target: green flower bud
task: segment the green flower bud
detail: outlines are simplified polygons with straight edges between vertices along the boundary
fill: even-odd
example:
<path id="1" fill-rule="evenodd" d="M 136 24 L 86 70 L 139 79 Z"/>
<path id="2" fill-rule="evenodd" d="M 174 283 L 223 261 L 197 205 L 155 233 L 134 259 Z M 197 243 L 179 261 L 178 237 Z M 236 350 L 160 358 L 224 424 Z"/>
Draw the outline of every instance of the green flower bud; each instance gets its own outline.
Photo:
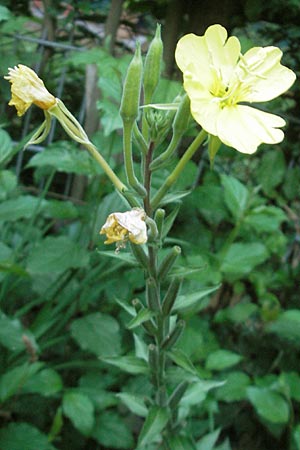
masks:
<path id="1" fill-rule="evenodd" d="M 168 289 L 166 294 L 163 300 L 162 307 L 163 315 L 168 316 L 172 310 L 172 308 L 174 304 L 181 286 L 182 280 L 181 278 L 175 277 L 171 282 Z"/>
<path id="2" fill-rule="evenodd" d="M 214 163 L 214 159 L 222 143 L 218 137 L 213 135 L 209 135 L 208 138 L 208 151 L 210 162 L 211 169 L 213 169 Z"/>
<path id="3" fill-rule="evenodd" d="M 162 343 L 162 349 L 164 350 L 168 350 L 172 348 L 176 343 L 180 337 L 185 327 L 185 322 L 184 320 L 180 320 L 176 325 L 171 333 L 166 337 Z"/>
<path id="4" fill-rule="evenodd" d="M 184 95 L 182 99 L 178 109 L 175 116 L 173 124 L 173 133 L 182 136 L 186 129 L 187 129 L 189 120 L 191 115 L 190 114 L 190 100 L 188 96 Z"/>
<path id="5" fill-rule="evenodd" d="M 120 114 L 124 122 L 134 122 L 138 116 L 139 111 L 140 97 L 143 66 L 141 55 L 141 50 L 139 44 L 137 44 L 136 52 L 128 68 L 123 88 L 123 92 L 120 109 Z"/>
<path id="6" fill-rule="evenodd" d="M 163 50 L 163 44 L 161 38 L 161 28 L 159 24 L 158 24 L 156 29 L 156 33 L 154 38 L 151 43 L 148 50 L 145 61 L 144 79 L 143 83 L 144 89 L 145 104 L 150 103 L 152 97 L 159 81 L 161 71 L 161 67 Z"/>
<path id="7" fill-rule="evenodd" d="M 146 282 L 146 296 L 148 308 L 152 311 L 157 312 L 159 311 L 161 307 L 156 285 L 155 281 L 153 278 L 149 278 Z"/>
<path id="8" fill-rule="evenodd" d="M 160 280 L 164 279 L 174 264 L 177 258 L 181 253 L 181 248 L 178 246 L 174 246 L 169 254 L 165 257 L 161 263 L 158 272 L 158 276 Z"/>
<path id="9" fill-rule="evenodd" d="M 189 384 L 187 381 L 182 381 L 175 389 L 171 395 L 169 399 L 168 406 L 169 404 L 170 409 L 173 410 L 177 407 L 185 392 Z"/>

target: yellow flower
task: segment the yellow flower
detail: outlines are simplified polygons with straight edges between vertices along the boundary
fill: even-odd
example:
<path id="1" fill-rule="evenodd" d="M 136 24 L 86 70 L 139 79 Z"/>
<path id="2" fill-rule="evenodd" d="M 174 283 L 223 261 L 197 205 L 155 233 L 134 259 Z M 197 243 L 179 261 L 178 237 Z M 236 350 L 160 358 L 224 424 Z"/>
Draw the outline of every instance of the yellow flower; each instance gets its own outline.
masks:
<path id="1" fill-rule="evenodd" d="M 9 105 L 16 107 L 18 116 L 22 116 L 33 103 L 37 106 L 46 111 L 57 103 L 57 99 L 51 94 L 48 91 L 45 87 L 43 82 L 32 69 L 19 63 L 19 65 L 9 69 L 9 74 L 3 78 L 7 79 L 11 84 L 11 89 L 12 97 L 9 103 Z"/>
<path id="2" fill-rule="evenodd" d="M 217 137 L 225 144 L 243 153 L 253 154 L 261 143 L 275 144 L 283 141 L 284 133 L 278 127 L 285 126 L 285 121 L 280 117 L 240 103 L 264 102 L 274 99 L 290 88 L 296 77 L 293 71 L 280 64 L 282 53 L 278 47 L 253 47 L 242 56 L 240 43 L 237 37 L 227 37 L 227 30 L 220 25 L 213 25 L 208 28 L 203 37 L 190 34 L 183 36 L 178 42 L 175 55 L 176 61 L 184 76 L 184 87 L 191 101 L 191 112 L 195 120 L 210 134 Z"/>
<path id="3" fill-rule="evenodd" d="M 110 244 L 117 241 L 117 248 L 123 248 L 128 240 L 135 244 L 142 244 L 147 242 L 147 230 L 145 221 L 146 217 L 146 214 L 144 210 L 140 208 L 133 208 L 133 210 L 122 213 L 118 212 L 110 214 L 107 219 L 106 222 L 101 229 L 100 234 L 106 234 L 107 238 L 104 244 Z"/>

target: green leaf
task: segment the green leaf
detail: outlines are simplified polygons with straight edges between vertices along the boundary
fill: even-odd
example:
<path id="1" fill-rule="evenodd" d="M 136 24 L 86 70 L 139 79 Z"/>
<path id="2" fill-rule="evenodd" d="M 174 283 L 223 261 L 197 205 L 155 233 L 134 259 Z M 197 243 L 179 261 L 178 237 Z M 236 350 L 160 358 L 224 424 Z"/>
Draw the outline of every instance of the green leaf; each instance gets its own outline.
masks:
<path id="1" fill-rule="evenodd" d="M 134 356 L 121 356 L 123 357 L 118 357 L 102 358 L 100 359 L 106 363 L 107 363 L 117 367 L 122 370 L 128 373 L 133 374 L 143 374 L 148 373 L 148 366 L 145 361 L 141 359 Z"/>
<path id="2" fill-rule="evenodd" d="M 292 434 L 293 436 L 293 442 L 295 446 L 295 450 L 300 450 L 300 424 L 298 424 L 294 429 Z"/>
<path id="3" fill-rule="evenodd" d="M 192 441 L 192 438 L 190 439 L 187 437 L 176 435 L 173 434 L 172 436 L 168 437 L 168 441 L 167 442 L 170 449 L 175 450 L 196 450 L 196 448 Z"/>
<path id="4" fill-rule="evenodd" d="M 120 260 L 124 262 L 125 263 L 132 265 L 137 265 L 137 263 L 135 259 L 132 254 L 127 252 L 123 252 L 123 251 L 118 253 L 114 251 L 99 251 L 98 249 L 97 253 L 102 256 L 103 256 Z"/>
<path id="5" fill-rule="evenodd" d="M 174 347 L 170 353 L 169 351 L 169 355 L 173 362 L 186 371 L 194 375 L 198 375 L 197 370 L 189 358 L 182 350 L 175 348 Z"/>
<path id="6" fill-rule="evenodd" d="M 52 396 L 56 394 L 63 389 L 63 385 L 62 378 L 55 370 L 51 369 L 45 369 L 35 374 L 29 379 L 26 382 L 23 386 L 22 391 L 28 393 L 37 393 L 43 396 L 47 397 Z"/>
<path id="7" fill-rule="evenodd" d="M 225 202 L 233 217 L 237 220 L 243 215 L 246 210 L 248 202 L 249 193 L 246 187 L 240 182 L 236 179 L 230 176 L 225 175 L 221 175 L 221 181 L 224 188 L 224 194 Z"/>
<path id="8" fill-rule="evenodd" d="M 248 387 L 247 390 L 247 396 L 259 416 L 268 421 L 275 424 L 283 424 L 288 422 L 289 418 L 289 408 L 288 404 L 284 398 L 278 393 L 266 388 Z"/>
<path id="9" fill-rule="evenodd" d="M 166 408 L 156 407 L 158 406 L 154 406 L 150 409 L 139 436 L 138 447 L 142 447 L 147 445 L 157 440 L 160 434 L 163 430 L 167 423 L 169 419 L 169 414 Z"/>
<path id="10" fill-rule="evenodd" d="M 105 412 L 98 417 L 94 428 L 92 436 L 100 443 L 103 448 L 118 449 L 134 449 L 134 442 L 132 434 L 127 425 L 124 423 L 119 415 L 113 412 Z"/>
<path id="11" fill-rule="evenodd" d="M 202 300 L 202 299 L 206 297 L 213 292 L 215 292 L 218 288 L 219 290 L 220 285 L 217 285 L 217 286 L 198 289 L 197 292 L 195 292 L 188 294 L 179 295 L 176 300 L 174 306 L 174 310 L 184 310 L 193 307 L 197 307 L 201 306 Z"/>
<path id="12" fill-rule="evenodd" d="M 26 338 L 30 343 L 33 348 L 37 349 L 37 344 L 32 333 L 28 330 L 24 329 L 21 323 L 18 319 L 13 319 L 0 312 L 0 343 L 7 348 L 13 351 L 25 351 L 26 349 L 24 341 L 22 336 L 26 336 Z"/>
<path id="13" fill-rule="evenodd" d="M 137 334 L 133 334 L 134 338 L 135 350 L 135 356 L 144 360 L 147 362 L 148 362 L 148 347 L 141 337 L 140 338 Z"/>
<path id="14" fill-rule="evenodd" d="M 100 411 L 104 410 L 110 407 L 118 404 L 115 393 L 110 391 L 106 390 L 107 383 L 107 379 L 103 376 L 99 376 L 99 371 L 85 373 L 80 379 L 79 384 L 80 388 L 80 392 L 88 396 L 92 403 L 94 404 L 95 410 Z"/>
<path id="15" fill-rule="evenodd" d="M 42 207 L 47 203 L 44 201 L 40 202 L 39 198 L 27 195 L 29 196 L 21 196 L 15 199 L 7 200 L 0 205 L 0 221 L 14 221 L 18 220 L 22 218 L 31 218 L 36 212 L 39 205 Z"/>
<path id="16" fill-rule="evenodd" d="M 30 364 L 26 363 L 6 372 L 0 378 L 0 401 L 4 402 L 5 401 L 12 396 L 18 393 L 29 378 L 33 376 L 43 365 L 43 363 L 34 363 Z"/>
<path id="17" fill-rule="evenodd" d="M 276 321 L 272 322 L 266 326 L 266 331 L 271 333 L 275 333 L 277 335 L 281 338 L 288 340 L 298 345 L 300 338 L 300 310 L 291 310 L 293 309 L 285 311 L 280 315 Z"/>
<path id="18" fill-rule="evenodd" d="M 6 131 L 1 128 L 0 129 L 0 165 L 1 165 L 7 162 L 13 154 L 13 148 L 12 141 L 9 135 Z"/>
<path id="19" fill-rule="evenodd" d="M 190 384 L 184 394 L 180 403 L 183 406 L 191 407 L 191 406 L 199 404 L 204 401 L 207 396 L 207 393 L 212 389 L 214 389 L 224 385 L 227 381 L 213 380 L 200 380 Z"/>
<path id="20" fill-rule="evenodd" d="M 262 186 L 264 193 L 268 195 L 271 195 L 274 188 L 282 182 L 286 172 L 286 165 L 284 155 L 282 151 L 277 149 L 275 150 L 270 150 L 266 153 L 263 156 L 258 167 L 257 174 L 257 180 Z"/>
<path id="21" fill-rule="evenodd" d="M 145 322 L 153 317 L 154 313 L 146 308 L 145 309 L 141 309 L 137 314 L 126 326 L 129 329 L 133 329 Z"/>
<path id="22" fill-rule="evenodd" d="M 69 391 L 64 394 L 63 401 L 63 411 L 64 415 L 70 419 L 75 428 L 79 430 L 84 436 L 89 436 L 93 428 L 94 424 L 94 407 L 92 403 L 89 398 L 85 395 L 79 392 Z"/>
<path id="23" fill-rule="evenodd" d="M 279 229 L 282 222 L 287 220 L 287 216 L 280 208 L 273 206 L 261 206 L 263 207 L 256 208 L 249 212 L 244 221 L 245 224 L 250 225 L 253 230 L 257 232 L 274 232 Z"/>
<path id="24" fill-rule="evenodd" d="M 265 261 L 269 257 L 268 252 L 265 246 L 261 243 L 257 242 L 258 243 L 235 243 L 230 246 L 221 264 L 221 271 L 225 273 L 225 274 L 244 275 L 250 272 L 256 266 L 260 264 Z"/>
<path id="25" fill-rule="evenodd" d="M 300 402 L 300 376 L 298 373 L 294 372 L 284 372 L 279 376 L 279 380 L 280 386 L 282 382 L 283 383 L 287 386 L 288 386 L 289 394 L 290 398 L 299 402 Z"/>
<path id="26" fill-rule="evenodd" d="M 62 141 L 51 144 L 42 152 L 38 153 L 32 157 L 30 161 L 27 165 L 27 167 L 44 167 L 51 166 L 60 172 L 81 174 L 89 176 L 103 173 L 102 169 L 99 166 L 91 157 L 88 152 L 78 149 L 74 144 L 67 141 Z"/>
<path id="27" fill-rule="evenodd" d="M 257 312 L 259 308 L 256 304 L 247 301 L 241 302 L 231 307 L 228 307 L 218 311 L 213 320 L 217 323 L 222 323 L 228 321 L 235 323 L 242 323 L 246 321 L 250 316 Z"/>
<path id="28" fill-rule="evenodd" d="M 198 441 L 196 446 L 197 450 L 213 450 L 214 446 L 217 441 L 221 431 L 221 429 L 218 429 L 208 434 L 203 437 Z"/>
<path id="29" fill-rule="evenodd" d="M 3 170 L 1 171 L 0 172 L 0 200 L 2 200 L 6 199 L 7 194 L 16 188 L 17 184 L 17 178 L 15 174 L 9 170 Z"/>
<path id="30" fill-rule="evenodd" d="M 41 433 L 38 429 L 27 423 L 22 423 L 11 423 L 6 427 L 0 429 L 0 436 L 1 450 L 55 450 L 55 448 L 49 443 L 48 438 L 45 434 Z"/>
<path id="31" fill-rule="evenodd" d="M 112 316 L 100 313 L 94 313 L 73 321 L 71 325 L 71 334 L 78 344 L 83 350 L 91 352 L 101 357 L 118 355 L 120 352 L 121 340 L 119 324 Z"/>
<path id="32" fill-rule="evenodd" d="M 220 371 L 227 369 L 237 364 L 243 359 L 242 356 L 230 351 L 221 349 L 211 353 L 210 353 L 206 361 L 205 367 L 209 370 L 213 370 Z"/>
<path id="33" fill-rule="evenodd" d="M 7 7 L 0 5 L 0 22 L 3 21 L 10 19 L 12 16 L 11 12 L 10 11 Z"/>
<path id="34" fill-rule="evenodd" d="M 65 236 L 54 237 L 50 236 L 40 241 L 37 245 L 31 252 L 27 261 L 27 270 L 32 273 L 36 274 L 55 273 L 59 273 L 72 268 L 78 268 L 87 266 L 89 262 L 89 255 L 88 251 L 81 247 L 69 238 Z"/>
<path id="35" fill-rule="evenodd" d="M 48 217 L 57 219 L 68 220 L 77 218 L 79 214 L 78 210 L 74 204 L 72 202 L 64 200 L 65 201 L 52 200 L 48 200 L 47 202 L 47 206 L 43 211 L 45 217 Z"/>
<path id="36" fill-rule="evenodd" d="M 228 217 L 228 212 L 225 205 L 222 194 L 222 188 L 213 184 L 205 183 L 204 185 L 196 188 L 192 195 L 193 204 L 195 207 L 205 219 L 209 223 L 214 226 L 218 225 L 221 222 Z"/>
<path id="37" fill-rule="evenodd" d="M 222 401 L 228 402 L 232 402 L 244 400 L 246 397 L 246 389 L 250 383 L 250 377 L 243 372 L 230 372 L 226 377 L 226 384 L 218 389 L 217 394 L 217 398 Z"/>
<path id="38" fill-rule="evenodd" d="M 144 398 L 141 396 L 134 395 L 130 393 L 122 392 L 115 395 L 127 406 L 127 408 L 134 414 L 143 417 L 147 417 L 148 410 L 144 402 Z"/>

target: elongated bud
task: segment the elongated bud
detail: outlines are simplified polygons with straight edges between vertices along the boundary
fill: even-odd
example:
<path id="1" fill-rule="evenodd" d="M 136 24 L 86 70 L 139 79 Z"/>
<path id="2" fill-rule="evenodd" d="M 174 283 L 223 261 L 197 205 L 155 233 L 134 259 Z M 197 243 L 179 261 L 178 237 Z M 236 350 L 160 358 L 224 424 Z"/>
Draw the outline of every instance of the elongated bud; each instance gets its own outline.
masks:
<path id="1" fill-rule="evenodd" d="M 168 404 L 171 410 L 173 410 L 177 407 L 185 392 L 187 388 L 189 383 L 186 381 L 182 381 L 175 389 L 171 395 L 169 399 L 169 400 Z"/>
<path id="2" fill-rule="evenodd" d="M 152 376 L 153 383 L 157 385 L 158 383 L 159 363 L 159 355 L 158 348 L 154 344 L 150 344 L 148 347 L 148 358 L 149 366 Z"/>
<path id="3" fill-rule="evenodd" d="M 137 245 L 131 244 L 131 250 L 133 254 L 137 260 L 145 270 L 148 270 L 148 259 L 146 254 L 142 247 Z"/>
<path id="4" fill-rule="evenodd" d="M 134 308 L 137 314 L 141 309 L 144 309 L 144 307 L 140 300 L 136 298 L 134 298 L 131 303 Z"/>
<path id="5" fill-rule="evenodd" d="M 179 320 L 181 321 L 178 321 L 173 330 L 164 340 L 162 343 L 162 349 L 167 350 L 171 349 L 173 347 L 180 337 L 183 331 L 185 326 L 185 321 L 183 320 Z"/>
<path id="6" fill-rule="evenodd" d="M 161 70 L 162 59 L 163 49 L 163 44 L 161 38 L 161 27 L 158 23 L 156 30 L 156 33 L 149 47 L 145 60 L 144 79 L 143 83 L 144 89 L 145 104 L 150 102 L 159 81 Z"/>
<path id="7" fill-rule="evenodd" d="M 189 120 L 191 115 L 190 112 L 190 100 L 188 96 L 184 95 L 175 116 L 173 123 L 173 133 L 182 136 L 186 129 L 187 129 Z"/>
<path id="8" fill-rule="evenodd" d="M 158 232 L 158 237 L 160 241 L 162 239 L 163 229 L 165 214 L 165 210 L 160 208 L 158 208 L 155 213 L 154 219 L 156 223 Z"/>
<path id="9" fill-rule="evenodd" d="M 146 280 L 146 295 L 148 308 L 152 311 L 157 312 L 161 309 L 159 296 L 158 295 L 157 287 L 154 278 L 150 278 Z"/>
<path id="10" fill-rule="evenodd" d="M 138 116 L 140 99 L 141 85 L 143 68 L 143 64 L 142 62 L 140 45 L 138 42 L 135 54 L 128 68 L 123 88 L 123 92 L 120 109 L 120 114 L 124 122 L 134 122 Z"/>
<path id="11" fill-rule="evenodd" d="M 158 271 L 158 275 L 159 279 L 164 279 L 174 264 L 177 258 L 181 253 L 181 248 L 178 246 L 174 246 L 169 254 L 165 257 L 160 266 Z"/>
<path id="12" fill-rule="evenodd" d="M 166 294 L 163 300 L 162 307 L 163 315 L 168 316 L 172 310 L 172 308 L 174 304 L 181 286 L 182 280 L 181 278 L 175 277 L 171 282 L 168 289 Z"/>
<path id="13" fill-rule="evenodd" d="M 147 333 L 151 336 L 156 336 L 158 331 L 156 327 L 152 321 L 153 320 L 149 320 L 142 323 L 142 326 Z"/>

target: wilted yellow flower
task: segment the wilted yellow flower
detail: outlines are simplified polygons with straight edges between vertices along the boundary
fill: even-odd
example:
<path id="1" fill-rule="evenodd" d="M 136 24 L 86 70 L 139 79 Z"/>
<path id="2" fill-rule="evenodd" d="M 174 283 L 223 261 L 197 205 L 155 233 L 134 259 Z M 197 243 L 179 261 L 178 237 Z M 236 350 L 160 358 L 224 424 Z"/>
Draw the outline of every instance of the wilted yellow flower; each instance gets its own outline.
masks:
<path id="1" fill-rule="evenodd" d="M 107 238 L 105 244 L 117 243 L 117 248 L 120 248 L 124 246 L 128 240 L 135 244 L 142 244 L 147 242 L 147 230 L 145 221 L 146 217 L 146 214 L 144 210 L 140 208 L 133 208 L 132 210 L 122 213 L 118 212 L 110 214 L 107 219 L 106 222 L 101 229 L 100 234 L 106 234 Z"/>
<path id="2" fill-rule="evenodd" d="M 11 89 L 12 97 L 9 103 L 9 105 L 16 107 L 18 116 L 22 116 L 33 103 L 37 106 L 46 111 L 57 103 L 57 99 L 51 94 L 48 91 L 45 87 L 43 82 L 32 69 L 19 63 L 19 65 L 9 69 L 9 74 L 3 78 L 7 79 L 11 84 Z"/>
<path id="3" fill-rule="evenodd" d="M 241 104 L 245 102 L 264 102 L 274 99 L 290 88 L 296 77 L 294 72 L 280 64 L 282 53 L 280 49 L 275 47 L 253 47 L 242 56 L 240 43 L 237 37 L 227 37 L 227 30 L 220 25 L 213 25 L 208 28 L 203 37 L 190 34 L 183 36 L 178 42 L 175 55 L 176 61 L 184 76 L 184 87 L 191 101 L 191 112 L 195 120 L 210 134 L 216 136 L 225 144 L 243 153 L 253 154 L 261 143 L 275 144 L 283 141 L 284 133 L 278 127 L 284 126 L 285 122 L 281 117 Z"/>

